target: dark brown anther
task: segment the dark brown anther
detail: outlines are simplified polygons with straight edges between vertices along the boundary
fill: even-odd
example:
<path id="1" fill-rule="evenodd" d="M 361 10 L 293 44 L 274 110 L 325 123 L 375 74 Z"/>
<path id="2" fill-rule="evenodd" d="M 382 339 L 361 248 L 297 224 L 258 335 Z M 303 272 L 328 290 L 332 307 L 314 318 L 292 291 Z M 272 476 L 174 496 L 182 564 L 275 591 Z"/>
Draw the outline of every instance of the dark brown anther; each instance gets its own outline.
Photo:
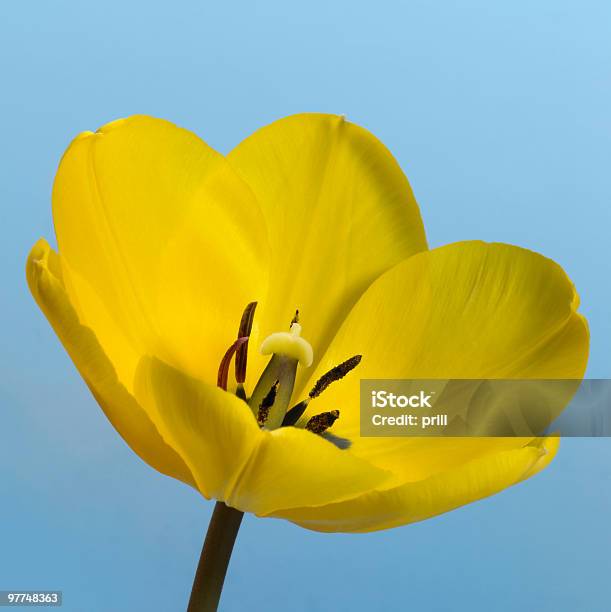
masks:
<path id="1" fill-rule="evenodd" d="M 309 393 L 309 397 L 295 405 L 286 413 L 281 426 L 294 426 L 302 416 L 307 408 L 310 401 L 318 396 L 332 383 L 342 378 L 360 363 L 362 356 L 356 355 L 333 368 L 321 377 Z M 330 415 L 334 418 L 327 427 L 330 427 L 339 414 L 338 410 L 330 413 L 324 413 L 311 418 L 308 424 L 316 419 L 320 416 Z"/>
<path id="2" fill-rule="evenodd" d="M 217 378 L 217 386 L 226 391 L 227 389 L 228 377 L 228 373 L 231 360 L 236 351 L 248 341 L 248 337 L 240 337 L 228 348 L 220 363 Z"/>
<path id="3" fill-rule="evenodd" d="M 275 401 L 277 392 L 279 385 L 278 379 L 272 386 L 261 402 L 258 409 L 257 417 L 257 421 L 260 427 L 264 426 L 269 416 L 269 412 Z"/>
<path id="4" fill-rule="evenodd" d="M 340 414 L 338 410 L 333 410 L 333 411 L 321 413 L 310 418 L 304 428 L 316 434 L 321 434 L 331 427 L 338 418 Z"/>
<path id="5" fill-rule="evenodd" d="M 235 362 L 235 374 L 236 380 L 239 386 L 244 383 L 246 376 L 247 363 L 248 345 L 248 340 L 238 347 Z M 251 302 L 246 307 L 241 318 L 238 334 L 238 338 L 249 337 L 252 329 L 257 302 Z"/>
<path id="6" fill-rule="evenodd" d="M 341 363 L 330 370 L 319 379 L 309 393 L 309 397 L 312 399 L 317 397 L 331 384 L 336 381 L 341 379 L 359 364 L 362 358 L 362 355 L 356 355 Z"/>
<path id="7" fill-rule="evenodd" d="M 285 415 L 281 426 L 294 426 L 304 413 L 308 405 L 309 401 L 307 399 L 300 402 L 287 411 Z"/>
<path id="8" fill-rule="evenodd" d="M 297 309 L 293 318 L 291 321 L 289 328 L 292 327 L 293 324 L 298 323 L 299 323 L 299 310 Z"/>

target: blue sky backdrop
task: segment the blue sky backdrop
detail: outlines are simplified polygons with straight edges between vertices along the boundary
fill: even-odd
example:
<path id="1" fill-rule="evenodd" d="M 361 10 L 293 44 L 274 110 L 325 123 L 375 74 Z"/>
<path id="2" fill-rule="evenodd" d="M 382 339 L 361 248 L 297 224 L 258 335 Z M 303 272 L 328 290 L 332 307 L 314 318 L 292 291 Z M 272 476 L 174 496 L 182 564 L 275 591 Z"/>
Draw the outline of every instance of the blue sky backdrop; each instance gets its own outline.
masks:
<path id="1" fill-rule="evenodd" d="M 260 125 L 301 110 L 340 113 L 371 130 L 388 145 L 408 175 L 421 207 L 431 246 L 472 238 L 511 242 L 539 251 L 561 262 L 576 284 L 593 333 L 589 376 L 609 377 L 610 318 L 611 138 L 611 3 L 606 1 L 406 2 L 238 2 L 74 1 L 0 3 L 0 296 L 2 347 L 0 354 L 0 589 L 63 589 L 65 611 L 175 611 L 183 609 L 212 506 L 190 489 L 151 470 L 130 451 L 106 421 L 27 291 L 23 267 L 29 248 L 39 236 L 52 237 L 50 191 L 58 159 L 75 133 L 136 112 L 166 117 L 196 132 L 224 153 Z M 543 474 L 495 497 L 420 524 L 366 536 L 315 534 L 280 521 L 247 518 L 240 534 L 222 602 L 225 610 L 301 611 L 328 610 L 507 611 L 526 608 L 546 612 L 610 609 L 611 440 L 564 440 L 558 459 Z"/>

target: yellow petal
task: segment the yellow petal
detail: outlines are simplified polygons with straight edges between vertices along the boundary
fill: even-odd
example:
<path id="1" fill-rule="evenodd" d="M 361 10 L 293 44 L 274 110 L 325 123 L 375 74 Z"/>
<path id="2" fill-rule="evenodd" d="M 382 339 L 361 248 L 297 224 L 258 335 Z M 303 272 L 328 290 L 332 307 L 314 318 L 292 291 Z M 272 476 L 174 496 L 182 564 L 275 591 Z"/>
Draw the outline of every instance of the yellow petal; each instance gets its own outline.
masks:
<path id="1" fill-rule="evenodd" d="M 313 345 L 315 364 L 348 311 L 371 282 L 395 263 L 427 247 L 420 213 L 407 179 L 390 153 L 372 134 L 338 116 L 318 114 L 301 114 L 282 119 L 255 132 L 228 155 L 228 160 L 253 190 L 265 217 L 271 249 L 271 274 L 268 298 L 259 314 L 263 338 L 272 333 L 287 328 L 296 308 L 300 310 L 304 337 Z M 252 361 L 260 371 L 264 360 Z M 304 379 L 300 371 L 296 388 Z"/>
<path id="2" fill-rule="evenodd" d="M 582 378 L 587 362 L 589 337 L 585 320 L 575 311 L 578 301 L 573 285 L 558 264 L 533 252 L 507 245 L 463 242 L 418 254 L 394 267 L 372 285 L 353 309 L 330 346 L 310 384 L 327 369 L 354 354 L 364 354 L 357 371 L 329 388 L 321 397 L 310 404 L 310 412 L 319 412 L 327 406 L 339 409 L 342 415 L 333 428 L 333 433 L 353 439 L 352 452 L 400 475 L 406 480 L 418 480 L 486 453 L 523 446 L 527 441 L 519 438 L 491 439 L 359 438 L 359 379 L 505 378 L 544 379 Z"/>
<path id="3" fill-rule="evenodd" d="M 40 240 L 32 249 L 26 265 L 26 276 L 32 295 L 47 318 L 85 381 L 111 423 L 131 448 L 146 462 L 158 471 L 193 485 L 193 480 L 187 467 L 175 451 L 164 442 L 148 417 L 132 396 L 118 380 L 112 364 L 104 353 L 93 332 L 88 328 L 82 325 L 66 294 L 62 281 L 61 266 L 57 255 L 44 240 Z"/>
<path id="4" fill-rule="evenodd" d="M 259 429 L 248 406 L 234 395 L 196 380 L 154 358 L 144 358 L 138 368 L 135 385 L 137 398 L 147 407 L 164 439 L 179 452 L 193 474 L 199 489 L 205 497 L 223 500 L 230 506 L 258 514 L 265 514 L 281 508 L 306 505 L 318 505 L 349 499 L 382 484 L 388 475 L 308 431 L 291 428 L 269 431 Z"/>
<path id="5" fill-rule="evenodd" d="M 288 519 L 308 529 L 326 532 L 366 532 L 390 528 L 427 519 L 494 494 L 536 473 L 548 465 L 556 454 L 558 438 L 547 438 L 518 449 L 501 452 L 485 456 L 417 482 L 407 484 L 388 490 L 369 493 L 352 500 L 323 507 L 293 509 L 276 512 L 271 516 Z"/>
<path id="6" fill-rule="evenodd" d="M 85 133 L 76 138 L 67 150 L 58 169 L 53 192 L 53 211 L 59 251 L 78 279 L 66 274 L 65 285 L 82 321 L 92 327 L 113 362 L 125 361 L 121 354 L 113 354 L 113 328 L 118 327 L 136 354 L 154 353 L 189 372 L 213 381 L 224 350 L 234 340 L 243 306 L 265 294 L 267 283 L 267 239 L 263 218 L 249 189 L 229 166 L 225 159 L 193 134 L 166 121 L 138 116 L 111 123 L 95 133 Z M 125 366 L 132 371 L 121 372 L 121 381 L 129 387 L 133 377 L 133 362 Z M 99 321 L 97 300 L 109 314 L 111 323 Z"/>
<path id="7" fill-rule="evenodd" d="M 560 443 L 560 437 L 554 434 L 543 439 L 545 440 L 537 439 L 533 440 L 529 445 L 544 449 L 544 454 L 521 476 L 520 481 L 526 480 L 537 474 L 548 466 L 555 457 L 559 449 Z"/>

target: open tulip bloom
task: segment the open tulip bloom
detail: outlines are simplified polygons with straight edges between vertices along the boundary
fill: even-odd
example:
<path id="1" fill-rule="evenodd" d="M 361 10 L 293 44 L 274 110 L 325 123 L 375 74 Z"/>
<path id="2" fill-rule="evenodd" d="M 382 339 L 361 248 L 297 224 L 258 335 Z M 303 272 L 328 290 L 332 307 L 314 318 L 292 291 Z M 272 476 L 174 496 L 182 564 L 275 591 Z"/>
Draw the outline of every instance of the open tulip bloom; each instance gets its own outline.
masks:
<path id="1" fill-rule="evenodd" d="M 511 245 L 468 241 L 428 250 L 420 212 L 405 175 L 383 144 L 367 131 L 335 115 L 305 114 L 284 118 L 256 132 L 224 157 L 193 134 L 166 121 L 138 115 L 77 136 L 64 155 L 55 178 L 52 201 L 58 251 L 41 240 L 34 245 L 27 262 L 27 279 L 33 295 L 107 417 L 129 446 L 150 466 L 197 489 L 205 498 L 217 500 L 191 596 L 190 610 L 215 609 L 242 513 L 283 518 L 314 531 L 369 532 L 420 521 L 493 494 L 537 473 L 552 461 L 559 438 L 500 438 L 360 437 L 359 432 L 359 379 L 580 379 L 586 367 L 589 336 L 573 285 L 559 265 L 540 255 Z"/>

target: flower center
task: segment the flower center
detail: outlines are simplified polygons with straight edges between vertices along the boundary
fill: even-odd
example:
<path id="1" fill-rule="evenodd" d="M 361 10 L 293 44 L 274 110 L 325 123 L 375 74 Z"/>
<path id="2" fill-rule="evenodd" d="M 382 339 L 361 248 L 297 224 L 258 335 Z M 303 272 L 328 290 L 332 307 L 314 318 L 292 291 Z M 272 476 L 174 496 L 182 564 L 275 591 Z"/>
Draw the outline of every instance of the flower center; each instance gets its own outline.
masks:
<path id="1" fill-rule="evenodd" d="M 347 448 L 350 442 L 333 436 L 327 431 L 340 416 L 339 409 L 317 414 L 306 421 L 302 417 L 310 402 L 319 396 L 329 385 L 345 376 L 360 363 L 361 356 L 357 355 L 337 365 L 322 376 L 310 391 L 307 398 L 301 401 L 289 409 L 292 396 L 298 367 L 310 367 L 313 361 L 313 349 L 309 342 L 301 336 L 302 327 L 299 321 L 299 310 L 295 314 L 288 331 L 274 332 L 262 341 L 260 352 L 264 355 L 272 355 L 249 398 L 244 385 L 246 374 L 248 341 L 254 318 L 256 303 L 253 302 L 246 307 L 242 316 L 238 332 L 238 338 L 229 348 L 220 363 L 217 385 L 226 391 L 230 363 L 235 354 L 235 375 L 237 383 L 236 395 L 247 402 L 260 426 L 270 430 L 283 426 L 300 426 L 316 434 L 322 435 L 342 448 Z"/>
<path id="2" fill-rule="evenodd" d="M 295 320 L 291 324 L 289 332 L 276 332 L 267 337 L 261 345 L 260 352 L 265 355 L 271 355 L 271 359 L 262 374 L 248 402 L 260 423 L 261 419 L 259 415 L 260 408 L 266 411 L 266 417 L 261 424 L 270 430 L 281 426 L 285 414 L 289 406 L 293 392 L 296 374 L 298 365 L 309 368 L 313 360 L 313 351 L 311 346 L 301 335 L 301 325 Z M 273 386 L 275 390 L 272 399 L 268 395 Z"/>

